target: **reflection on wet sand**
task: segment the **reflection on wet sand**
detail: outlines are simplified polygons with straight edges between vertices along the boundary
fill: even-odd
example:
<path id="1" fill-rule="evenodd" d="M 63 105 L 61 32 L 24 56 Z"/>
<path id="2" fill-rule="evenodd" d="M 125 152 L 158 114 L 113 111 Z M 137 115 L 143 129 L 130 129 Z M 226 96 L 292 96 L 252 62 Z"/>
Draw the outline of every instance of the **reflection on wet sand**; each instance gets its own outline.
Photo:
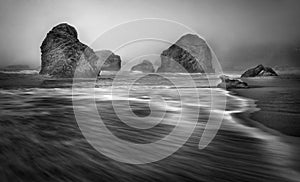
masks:
<path id="1" fill-rule="evenodd" d="M 113 134 L 121 139 L 136 143 L 145 144 L 160 140 L 171 132 L 176 124 L 172 118 L 176 119 L 181 109 L 186 109 L 190 114 L 183 115 L 185 124 L 174 138 L 180 140 L 189 125 L 189 119 L 193 117 L 196 108 L 200 107 L 197 125 L 192 134 L 184 145 L 172 155 L 159 161 L 147 164 L 133 165 L 119 162 L 102 155 L 87 142 L 81 132 L 75 119 L 72 98 L 86 104 L 85 100 L 90 99 L 89 91 L 85 88 L 81 88 L 80 92 L 72 94 L 72 89 L 63 87 L 47 88 L 1 89 L 0 147 L 1 177 L 4 181 L 131 181 L 266 181 L 298 181 L 299 175 L 296 168 L 291 160 L 291 155 L 295 152 L 292 146 L 282 140 L 280 136 L 269 133 L 250 125 L 246 125 L 242 122 L 249 122 L 244 117 L 236 117 L 238 113 L 252 112 L 256 108 L 252 100 L 232 95 L 220 89 L 198 88 L 192 88 L 182 87 L 180 98 L 175 93 L 173 88 L 149 86 L 130 92 L 130 97 L 126 96 L 123 86 L 117 89 L 115 97 L 110 96 L 110 90 L 100 80 L 95 92 L 95 97 L 98 111 L 106 125 Z M 211 110 L 211 93 L 218 97 L 227 99 L 226 111 L 221 127 L 216 136 L 206 148 L 199 150 L 199 143 L 210 114 L 219 110 Z M 155 121 L 155 117 L 161 117 L 161 110 L 165 109 L 168 116 L 163 122 L 150 129 L 139 130 L 129 126 L 121 121 L 114 110 L 113 102 L 121 108 L 129 103 L 130 108 L 134 111 L 134 115 L 127 115 L 129 110 L 120 110 L 122 116 L 127 118 L 129 123 L 131 117 L 137 117 L 148 118 L 143 121 Z M 157 102 L 149 103 L 151 99 L 149 92 L 155 93 L 165 99 L 166 107 Z M 200 93 L 200 100 L 199 105 L 193 104 L 196 97 L 194 92 Z M 94 117 L 88 117 L 86 122 L 92 127 Z M 123 148 L 112 148 L 110 153 L 116 153 Z M 168 145 L 163 145 L 162 148 L 168 149 Z M 100 131 L 99 135 L 105 137 Z M 157 151 L 154 155 L 160 155 Z M 149 111 L 150 106 L 153 110 Z"/>

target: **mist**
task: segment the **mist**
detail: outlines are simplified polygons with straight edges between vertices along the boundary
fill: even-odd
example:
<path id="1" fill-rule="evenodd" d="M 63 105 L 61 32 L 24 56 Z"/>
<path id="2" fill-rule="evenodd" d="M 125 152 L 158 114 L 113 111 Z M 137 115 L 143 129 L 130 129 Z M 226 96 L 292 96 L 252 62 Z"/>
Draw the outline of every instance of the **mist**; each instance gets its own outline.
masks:
<path id="1" fill-rule="evenodd" d="M 206 39 L 218 58 L 220 63 L 225 70 L 239 70 L 262 63 L 271 66 L 300 66 L 299 62 L 300 54 L 300 22 L 298 17 L 300 17 L 300 1 L 294 0 L 225 0 L 173 1 L 169 0 L 161 1 L 139 1 L 135 0 L 127 1 L 111 1 L 105 0 L 85 1 L 73 0 L 75 1 L 59 0 L 46 1 L 34 0 L 26 1 L 8 0 L 0 1 L 0 25 L 1 23 L 0 36 L 1 40 L 0 45 L 0 66 L 4 66 L 14 64 L 25 64 L 35 67 L 40 66 L 40 46 L 48 31 L 54 26 L 62 22 L 66 22 L 76 27 L 78 32 L 80 41 L 88 45 L 92 44 L 98 36 L 112 27 L 124 22 L 135 19 L 148 18 L 161 18 L 183 23 L 194 30 Z M 135 29 L 138 33 L 139 28 Z"/>

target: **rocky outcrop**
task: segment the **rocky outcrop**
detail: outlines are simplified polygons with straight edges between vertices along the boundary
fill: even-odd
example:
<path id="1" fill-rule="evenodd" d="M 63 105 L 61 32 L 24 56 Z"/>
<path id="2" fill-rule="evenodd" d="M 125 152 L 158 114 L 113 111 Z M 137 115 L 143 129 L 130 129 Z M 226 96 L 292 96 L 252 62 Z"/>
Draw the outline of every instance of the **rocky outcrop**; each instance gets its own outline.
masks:
<path id="1" fill-rule="evenodd" d="M 214 71 L 212 64 L 212 56 L 211 51 L 209 47 L 205 41 L 196 35 L 188 34 L 181 37 L 176 43 L 171 46 L 166 50 L 162 52 L 161 57 L 161 65 L 156 72 L 178 72 L 199 73 L 210 73 Z"/>
<path id="2" fill-rule="evenodd" d="M 251 77 L 268 76 L 278 76 L 278 75 L 272 68 L 263 66 L 261 63 L 260 65 L 259 65 L 254 68 L 252 68 L 248 70 L 241 75 L 241 77 Z"/>
<path id="3" fill-rule="evenodd" d="M 99 58 L 97 65 L 98 67 L 101 71 L 119 71 L 121 68 L 121 59 L 119 55 L 115 55 L 112 51 L 108 50 L 103 50 L 99 51 L 96 51 L 96 54 Z"/>
<path id="4" fill-rule="evenodd" d="M 97 62 L 98 58 L 92 49 L 78 40 L 78 36 L 75 28 L 65 23 L 63 23 L 56 26 L 48 33 L 41 46 L 41 67 L 40 74 L 46 75 L 45 74 L 56 77 L 63 78 L 73 78 L 76 69 L 76 77 L 94 77 L 98 74 L 99 70 L 97 66 Z"/>
<path id="5" fill-rule="evenodd" d="M 217 85 L 217 87 L 222 88 L 228 89 L 237 88 L 248 88 L 248 84 L 239 79 L 234 79 L 229 77 L 225 75 L 221 75 L 223 76 L 220 76 L 221 81 L 222 81 L 221 83 Z"/>
<path id="6" fill-rule="evenodd" d="M 151 62 L 147 60 L 143 60 L 143 62 L 132 67 L 131 70 L 132 71 L 139 71 L 145 73 L 151 73 L 155 72 L 155 70 L 152 63 Z"/>

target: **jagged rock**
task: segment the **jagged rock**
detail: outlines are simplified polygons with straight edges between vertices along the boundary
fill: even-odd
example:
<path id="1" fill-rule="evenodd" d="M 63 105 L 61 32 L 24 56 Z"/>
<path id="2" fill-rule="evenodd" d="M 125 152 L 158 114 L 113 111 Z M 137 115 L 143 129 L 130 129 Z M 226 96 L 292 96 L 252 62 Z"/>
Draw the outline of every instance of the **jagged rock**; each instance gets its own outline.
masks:
<path id="1" fill-rule="evenodd" d="M 162 52 L 161 57 L 161 65 L 156 72 L 178 72 L 199 73 L 210 73 L 214 71 L 212 64 L 212 58 L 211 51 L 206 42 L 202 39 L 196 35 L 188 34 L 183 36 L 174 44 L 167 49 Z"/>
<path id="2" fill-rule="evenodd" d="M 132 71 L 139 71 L 145 73 L 151 73 L 155 72 L 155 70 L 152 63 L 151 62 L 147 60 L 143 60 L 143 62 L 132 67 L 131 70 Z"/>
<path id="3" fill-rule="evenodd" d="M 229 77 L 225 75 L 221 75 L 223 76 L 219 76 L 222 82 L 216 86 L 218 87 L 227 89 L 238 88 L 248 88 L 248 84 L 239 79 L 234 79 Z"/>
<path id="4" fill-rule="evenodd" d="M 249 77 L 266 76 L 278 76 L 278 75 L 273 69 L 269 67 L 265 67 L 261 64 L 259 65 L 254 68 L 252 68 L 248 70 L 241 75 L 241 77 Z"/>
<path id="5" fill-rule="evenodd" d="M 121 67 L 121 59 L 119 55 L 115 55 L 112 51 L 108 50 L 100 50 L 95 52 L 96 54 L 99 58 L 97 65 L 100 69 L 102 71 L 119 71 Z"/>
<path id="6" fill-rule="evenodd" d="M 74 77 L 75 70 L 76 68 L 76 77 L 94 77 L 98 74 L 99 70 L 97 67 L 97 62 L 98 58 L 92 49 L 78 40 L 78 36 L 75 28 L 65 23 L 63 23 L 56 26 L 48 33 L 41 46 L 41 61 L 42 59 L 40 74 L 46 75 L 45 74 L 56 77 L 63 78 L 70 78 Z"/>

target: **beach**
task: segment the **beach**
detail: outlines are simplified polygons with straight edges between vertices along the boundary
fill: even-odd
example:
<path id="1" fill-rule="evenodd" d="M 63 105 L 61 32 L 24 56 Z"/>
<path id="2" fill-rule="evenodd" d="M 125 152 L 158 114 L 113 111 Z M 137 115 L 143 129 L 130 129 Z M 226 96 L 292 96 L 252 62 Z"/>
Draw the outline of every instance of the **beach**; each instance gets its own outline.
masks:
<path id="1" fill-rule="evenodd" d="M 299 75 L 282 75 L 278 77 L 243 78 L 242 80 L 249 84 L 249 88 L 245 89 L 233 89 L 231 94 L 247 98 L 253 99 L 257 110 L 253 112 L 246 112 L 233 115 L 246 125 L 259 128 L 264 131 L 280 137 L 280 140 L 291 145 L 292 148 L 290 157 L 291 165 L 295 167 L 300 172 L 300 160 L 298 153 L 300 150 L 300 142 L 299 138 L 300 134 L 300 116 L 299 111 L 300 105 L 300 101 L 299 97 L 300 91 L 299 85 L 300 81 Z"/>
<path id="2" fill-rule="evenodd" d="M 256 100 L 255 103 L 260 110 L 251 114 L 251 119 L 255 120 L 269 128 L 278 131 L 283 134 L 290 136 L 300 137 L 300 116 L 299 112 L 300 104 L 300 97 L 299 99 L 300 90 L 299 85 L 300 81 L 300 77 L 296 77 L 292 78 L 285 76 L 279 76 L 281 77 L 249 78 L 243 78 L 242 80 L 249 84 L 250 88 L 246 89 L 234 89 L 232 93 L 243 97 L 250 98 Z"/>
<path id="3" fill-rule="evenodd" d="M 171 77 L 185 86 L 176 88 L 157 74 L 143 76 L 128 89 L 129 83 L 138 75 L 127 75 L 116 81 L 117 85 L 114 89 L 115 98 L 110 96 L 113 78 L 101 78 L 97 81 L 95 89 L 95 96 L 90 94 L 90 88 L 85 88 L 87 81 L 78 83 L 80 87 L 78 92 L 72 92 L 72 80 L 47 78 L 36 75 L 2 75 L 2 82 L 4 87 L 0 89 L 1 106 L 0 130 L 1 135 L 0 146 L 1 178 L 5 181 L 126 181 L 210 181 L 216 182 L 239 181 L 247 182 L 254 181 L 276 181 L 297 182 L 299 178 L 299 171 L 297 157 L 298 150 L 292 142 L 282 135 L 268 131 L 254 124 L 254 119 L 246 115 L 259 109 L 249 95 L 241 97 L 235 93 L 247 92 L 252 89 L 229 92 L 219 88 L 210 88 L 205 77 L 198 74 L 192 75 L 197 84 L 197 89 L 187 85 L 183 75 L 177 74 L 164 75 L 164 77 Z M 74 100 L 89 102 L 77 102 L 83 108 L 89 108 L 90 98 L 96 99 L 97 109 L 103 121 L 113 134 L 120 139 L 141 144 L 145 144 L 160 140 L 174 129 L 175 124 L 174 120 L 180 116 L 180 108 L 186 109 L 187 114 L 183 115 L 182 125 L 179 133 L 174 139 L 179 142 L 190 127 L 196 112 L 200 108 L 197 125 L 189 139 L 178 150 L 168 157 L 152 163 L 135 165 L 114 160 L 102 154 L 93 147 L 85 137 L 81 130 L 74 114 Z M 149 94 L 164 97 L 168 105 L 165 119 L 152 129 L 138 130 L 125 125 L 123 119 L 136 120 L 134 116 L 129 115 L 126 106 L 126 101 L 130 101 L 132 111 L 140 117 L 145 117 L 149 115 Z M 211 108 L 211 98 L 212 94 L 219 98 L 227 97 L 227 104 L 222 124 L 212 141 L 205 149 L 199 149 L 199 143 L 211 112 L 217 114 L 221 109 L 221 100 L 217 99 L 217 108 Z M 160 104 L 153 104 L 152 109 L 157 113 L 144 121 L 148 124 L 155 121 L 163 110 Z M 95 128 L 96 118 L 86 109 L 86 117 L 84 125 Z M 122 147 L 111 147 L 113 143 L 101 143 L 101 147 L 108 147 L 109 154 L 117 154 L 122 152 Z M 159 148 L 169 150 L 170 143 L 164 143 L 158 148 L 147 152 L 158 155 L 162 154 Z M 97 135 L 102 139 L 106 137 L 105 133 L 100 131 Z M 218 77 L 214 77 L 215 82 L 219 82 Z M 177 91 L 181 91 L 180 100 Z M 121 115 L 116 114 L 116 107 Z M 200 98 L 196 97 L 196 93 L 200 94 Z M 195 102 L 198 98 L 200 105 Z M 131 94 L 126 94 L 129 89 Z"/>

